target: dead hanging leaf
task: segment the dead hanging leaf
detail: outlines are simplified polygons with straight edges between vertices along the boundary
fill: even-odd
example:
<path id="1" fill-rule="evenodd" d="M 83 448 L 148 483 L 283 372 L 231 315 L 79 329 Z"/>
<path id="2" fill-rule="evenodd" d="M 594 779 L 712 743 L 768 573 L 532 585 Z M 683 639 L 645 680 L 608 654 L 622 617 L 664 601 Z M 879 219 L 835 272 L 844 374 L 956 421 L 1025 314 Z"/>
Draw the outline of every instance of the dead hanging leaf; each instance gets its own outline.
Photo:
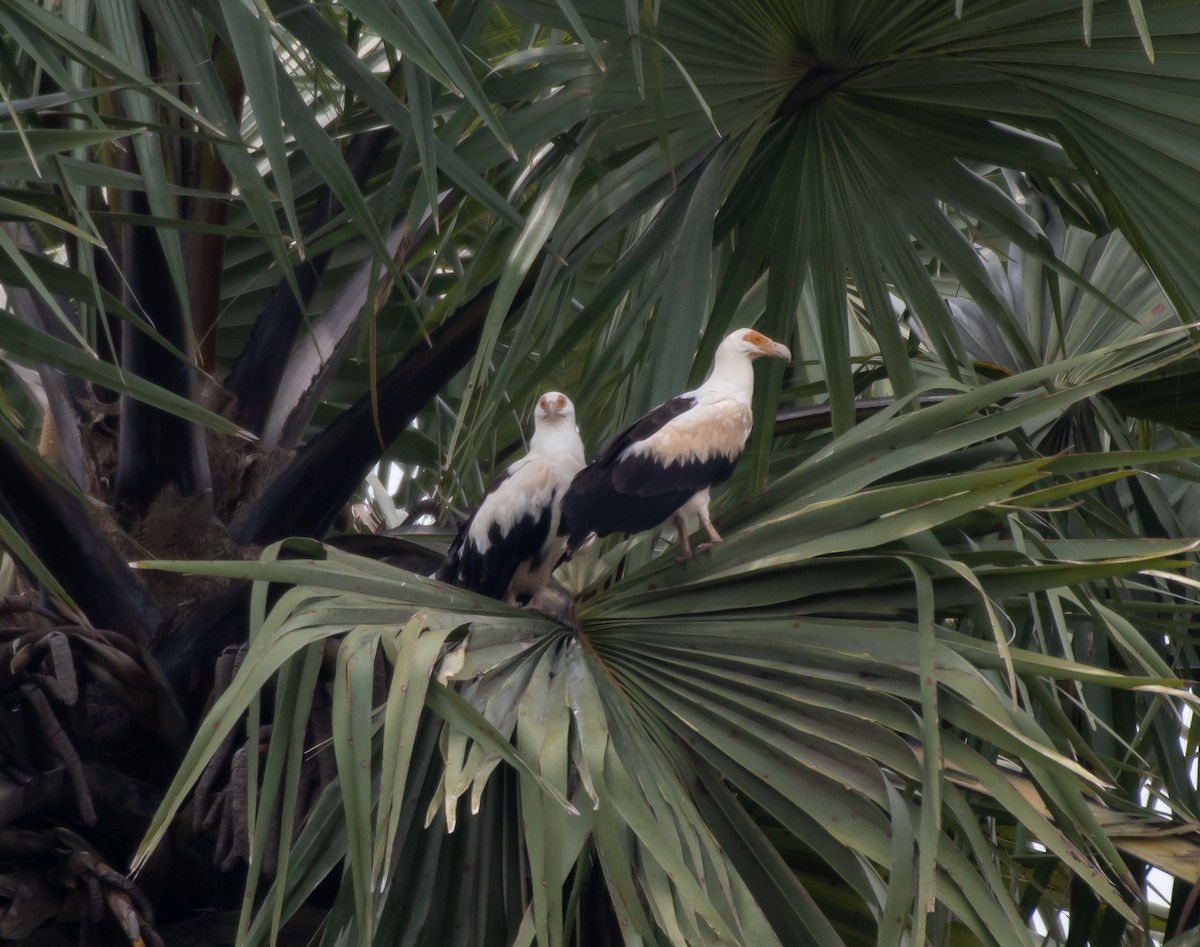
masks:
<path id="1" fill-rule="evenodd" d="M 1121 812 L 1088 800 L 1086 805 L 1116 847 L 1120 850 L 1190 884 L 1200 884 L 1200 826 L 1175 820 L 1149 811 L 1133 813 Z M 1009 783 L 1041 815 L 1053 823 L 1053 816 L 1032 780 L 1013 772 L 1002 772 Z M 965 789 L 991 797 L 986 787 L 968 774 L 952 766 L 946 766 L 946 778 Z M 920 747 L 913 748 L 920 754 Z"/>
<path id="2" fill-rule="evenodd" d="M 68 853 L 65 864 L 66 871 L 73 875 L 80 890 L 86 890 L 91 900 L 93 920 L 98 920 L 105 904 L 131 945 L 140 947 L 162 947 L 163 942 L 153 928 L 153 909 L 147 898 L 130 878 L 115 869 L 90 847 L 86 839 L 65 828 L 59 827 L 53 831 L 61 845 L 66 847 Z"/>
<path id="3" fill-rule="evenodd" d="M 41 872 L 23 871 L 15 874 L 0 875 L 0 901 L 8 901 L 7 906 L 0 911 L 0 938 L 10 941 L 23 942 L 34 934 L 43 924 L 57 916 L 62 907 L 63 897 L 60 889 L 50 884 Z"/>
<path id="4" fill-rule="evenodd" d="M 62 699 L 67 706 L 74 706 L 78 698 L 78 685 L 69 640 L 62 632 L 54 631 L 47 635 L 48 646 L 54 673 Z"/>
<path id="5" fill-rule="evenodd" d="M 137 910 L 129 896 L 122 891 L 113 889 L 106 886 L 103 890 L 103 894 L 109 909 L 117 921 L 123 932 L 130 942 L 140 947 L 144 943 L 141 937 L 141 927 Z"/>

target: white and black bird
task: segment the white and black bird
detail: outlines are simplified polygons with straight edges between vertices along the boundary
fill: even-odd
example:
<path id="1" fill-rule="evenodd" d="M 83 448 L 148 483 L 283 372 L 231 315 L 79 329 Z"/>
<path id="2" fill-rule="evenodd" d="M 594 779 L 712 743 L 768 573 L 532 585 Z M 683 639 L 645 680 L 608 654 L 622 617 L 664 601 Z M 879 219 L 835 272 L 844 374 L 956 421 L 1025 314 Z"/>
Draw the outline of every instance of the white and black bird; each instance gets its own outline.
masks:
<path id="1" fill-rule="evenodd" d="M 790 361 L 790 350 L 755 330 L 743 328 L 730 333 L 718 346 L 710 373 L 701 385 L 654 408 L 615 437 L 599 455 L 574 478 L 563 499 L 562 528 L 571 550 L 580 548 L 590 536 L 650 530 L 673 518 L 681 548 L 680 562 L 694 555 L 688 537 L 688 519 L 695 514 L 706 531 L 710 544 L 722 541 L 709 516 L 710 489 L 730 478 L 752 428 L 753 360 L 763 355 Z"/>
<path id="2" fill-rule="evenodd" d="M 553 390 L 540 396 L 534 411 L 534 429 L 527 454 L 508 467 L 458 533 L 437 576 L 440 580 L 515 604 L 527 598 L 529 607 L 542 607 L 542 593 L 563 552 L 566 538 L 559 534 L 561 498 L 575 474 L 585 466 L 585 455 L 570 398 Z"/>

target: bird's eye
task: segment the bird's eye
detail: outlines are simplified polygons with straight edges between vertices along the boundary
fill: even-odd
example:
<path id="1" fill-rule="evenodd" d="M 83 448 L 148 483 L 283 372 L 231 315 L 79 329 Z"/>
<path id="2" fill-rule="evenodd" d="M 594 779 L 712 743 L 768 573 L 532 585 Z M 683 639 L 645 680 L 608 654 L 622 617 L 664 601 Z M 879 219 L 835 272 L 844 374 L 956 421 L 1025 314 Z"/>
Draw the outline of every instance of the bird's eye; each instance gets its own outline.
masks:
<path id="1" fill-rule="evenodd" d="M 755 346 L 761 346 L 768 340 L 760 333 L 756 331 L 750 331 L 743 337 L 745 342 Z"/>

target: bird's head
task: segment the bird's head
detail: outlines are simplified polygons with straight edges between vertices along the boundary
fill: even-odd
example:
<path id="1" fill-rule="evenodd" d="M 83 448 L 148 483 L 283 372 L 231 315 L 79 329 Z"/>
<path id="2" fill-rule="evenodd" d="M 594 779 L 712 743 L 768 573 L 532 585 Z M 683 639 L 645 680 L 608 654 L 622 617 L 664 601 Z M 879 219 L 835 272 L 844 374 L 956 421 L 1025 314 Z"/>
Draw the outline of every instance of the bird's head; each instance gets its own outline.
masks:
<path id="1" fill-rule="evenodd" d="M 741 353 L 752 359 L 762 356 L 777 358 L 787 361 L 791 361 L 791 352 L 785 345 L 776 342 L 754 329 L 744 328 L 733 331 L 722 343 L 720 348 L 733 352 Z"/>
<path id="2" fill-rule="evenodd" d="M 573 403 L 565 394 L 555 391 L 551 391 L 543 394 L 539 397 L 534 414 L 536 422 L 565 420 L 573 421 L 575 415 Z"/>

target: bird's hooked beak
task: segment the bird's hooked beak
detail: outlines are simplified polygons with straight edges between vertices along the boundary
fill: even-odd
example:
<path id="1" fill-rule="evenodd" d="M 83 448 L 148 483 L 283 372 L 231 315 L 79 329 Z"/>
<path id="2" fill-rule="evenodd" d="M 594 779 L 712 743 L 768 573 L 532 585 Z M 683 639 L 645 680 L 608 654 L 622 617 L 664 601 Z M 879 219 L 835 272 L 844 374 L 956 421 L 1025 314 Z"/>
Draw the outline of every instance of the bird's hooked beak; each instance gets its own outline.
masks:
<path id="1" fill-rule="evenodd" d="M 746 341 L 751 342 L 761 355 L 780 359 L 790 363 L 792 355 L 789 348 L 782 344 L 774 341 L 759 332 L 754 332 L 747 335 Z"/>
<path id="2" fill-rule="evenodd" d="M 780 359 L 786 362 L 790 362 L 792 357 L 790 349 L 781 343 L 771 341 L 769 350 L 764 353 L 769 356 Z"/>
<path id="3" fill-rule="evenodd" d="M 567 408 L 568 401 L 565 395 L 557 392 L 551 392 L 541 396 L 538 403 L 538 407 L 545 416 L 561 416 Z"/>

